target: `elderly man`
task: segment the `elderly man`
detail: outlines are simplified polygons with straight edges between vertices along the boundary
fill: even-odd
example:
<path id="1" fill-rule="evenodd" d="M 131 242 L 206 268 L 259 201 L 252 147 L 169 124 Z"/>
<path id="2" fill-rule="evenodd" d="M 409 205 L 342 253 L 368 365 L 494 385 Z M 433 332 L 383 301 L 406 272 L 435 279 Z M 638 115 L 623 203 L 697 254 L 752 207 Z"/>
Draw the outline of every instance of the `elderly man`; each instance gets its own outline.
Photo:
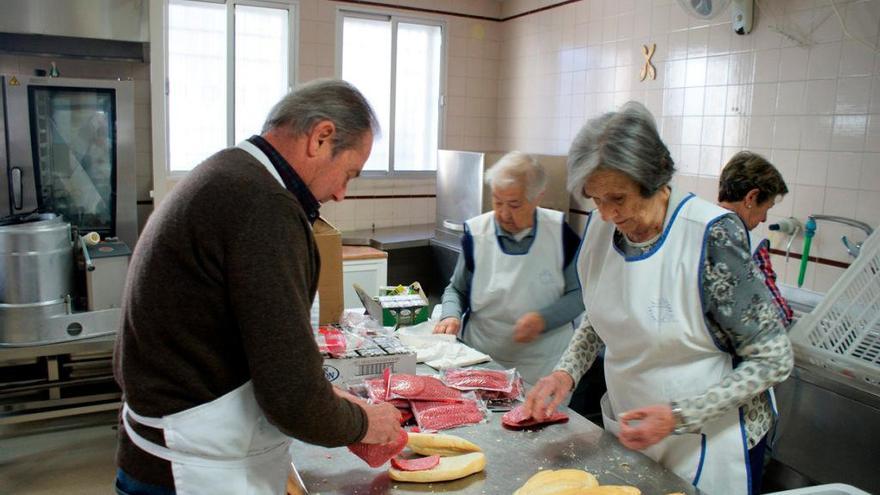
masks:
<path id="1" fill-rule="evenodd" d="M 400 432 L 398 411 L 391 405 L 370 405 L 334 390 L 324 376 L 321 358 L 308 320 L 316 290 L 320 263 L 311 227 L 322 201 L 343 199 L 348 181 L 358 175 L 371 151 L 376 116 L 358 90 L 343 81 L 320 81 L 302 86 L 282 99 L 271 111 L 261 134 L 209 157 L 180 182 L 150 218 L 133 256 L 123 300 L 123 319 L 114 354 L 115 375 L 126 400 L 121 417 L 116 488 L 118 494 L 283 494 L 290 465 L 290 437 L 331 448 L 356 443 L 388 443 Z"/>
<path id="2" fill-rule="evenodd" d="M 466 221 L 461 253 L 449 285 L 444 293 L 441 320 L 434 329 L 435 333 L 457 334 L 461 330 L 464 343 L 490 355 L 498 363 L 509 368 L 516 367 L 527 382 L 532 383 L 550 371 L 567 346 L 573 333 L 572 321 L 584 310 L 574 262 L 580 239 L 564 220 L 563 213 L 538 207 L 547 182 L 544 170 L 536 160 L 527 154 L 514 151 L 504 156 L 488 170 L 486 179 L 492 190 L 494 210 Z"/>

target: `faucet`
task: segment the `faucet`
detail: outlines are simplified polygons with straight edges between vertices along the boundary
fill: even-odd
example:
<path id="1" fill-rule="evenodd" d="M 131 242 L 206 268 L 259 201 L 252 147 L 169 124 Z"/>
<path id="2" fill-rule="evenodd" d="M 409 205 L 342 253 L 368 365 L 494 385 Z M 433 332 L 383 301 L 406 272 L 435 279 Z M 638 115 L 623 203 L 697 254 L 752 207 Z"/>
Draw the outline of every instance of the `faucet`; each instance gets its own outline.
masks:
<path id="1" fill-rule="evenodd" d="M 809 217 L 815 220 L 828 221 L 842 224 L 861 229 L 869 236 L 873 233 L 873 228 L 866 223 L 845 217 L 829 215 L 814 214 Z M 864 242 L 859 242 L 853 243 L 844 235 L 841 240 L 850 256 L 854 258 L 858 256 L 863 243 Z"/>

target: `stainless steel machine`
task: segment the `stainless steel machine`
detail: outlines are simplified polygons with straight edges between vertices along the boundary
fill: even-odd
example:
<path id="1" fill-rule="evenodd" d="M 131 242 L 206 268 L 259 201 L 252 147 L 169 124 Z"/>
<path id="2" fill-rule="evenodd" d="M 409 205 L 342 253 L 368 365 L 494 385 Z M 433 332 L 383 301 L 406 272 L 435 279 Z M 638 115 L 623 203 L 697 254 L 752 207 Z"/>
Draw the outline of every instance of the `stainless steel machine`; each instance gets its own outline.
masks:
<path id="1" fill-rule="evenodd" d="M 110 345 L 120 322 L 120 301 L 131 250 L 137 239 L 135 171 L 133 82 L 127 81 L 74 79 L 8 75 L 0 77 L 0 228 L 0 424 L 11 421 L 20 413 L 33 413 L 40 418 L 53 407 L 119 399 L 110 371 Z"/>

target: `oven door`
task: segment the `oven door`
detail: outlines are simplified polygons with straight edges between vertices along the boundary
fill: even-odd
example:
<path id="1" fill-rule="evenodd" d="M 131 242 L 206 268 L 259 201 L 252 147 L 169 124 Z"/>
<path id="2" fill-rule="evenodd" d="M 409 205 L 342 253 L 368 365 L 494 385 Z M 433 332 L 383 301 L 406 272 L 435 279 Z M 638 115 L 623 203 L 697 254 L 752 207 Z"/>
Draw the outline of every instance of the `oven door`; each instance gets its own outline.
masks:
<path id="1" fill-rule="evenodd" d="M 51 80 L 36 81 L 31 79 L 28 84 L 6 84 L 9 145 L 8 168 L 13 213 L 26 213 L 36 209 L 54 212 L 86 232 L 95 231 L 104 236 L 115 235 L 116 197 L 116 101 L 114 88 L 77 87 L 57 84 Z"/>

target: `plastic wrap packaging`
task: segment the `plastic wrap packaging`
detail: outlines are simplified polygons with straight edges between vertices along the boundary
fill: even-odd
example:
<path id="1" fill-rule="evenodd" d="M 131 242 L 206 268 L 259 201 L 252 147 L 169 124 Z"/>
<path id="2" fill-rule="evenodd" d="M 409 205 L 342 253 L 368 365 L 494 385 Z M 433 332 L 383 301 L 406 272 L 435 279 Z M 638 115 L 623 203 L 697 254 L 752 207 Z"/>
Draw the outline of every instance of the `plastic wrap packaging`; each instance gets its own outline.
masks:
<path id="1" fill-rule="evenodd" d="M 417 400 L 410 401 L 412 411 L 421 432 L 430 433 L 468 425 L 488 422 L 489 411 L 482 402 L 478 400 L 473 392 L 462 395 L 460 402 L 421 401 Z"/>
<path id="2" fill-rule="evenodd" d="M 397 399 L 404 399 L 414 401 L 424 401 L 455 402 L 463 400 L 462 392 L 447 386 L 439 379 L 433 376 L 389 373 L 387 379 L 387 389 L 386 400 Z"/>
<path id="3" fill-rule="evenodd" d="M 447 368 L 441 372 L 442 381 L 449 386 L 461 390 L 472 390 L 491 391 L 505 393 L 509 393 L 512 391 L 517 374 L 515 369 L 500 370 L 481 368 Z"/>

